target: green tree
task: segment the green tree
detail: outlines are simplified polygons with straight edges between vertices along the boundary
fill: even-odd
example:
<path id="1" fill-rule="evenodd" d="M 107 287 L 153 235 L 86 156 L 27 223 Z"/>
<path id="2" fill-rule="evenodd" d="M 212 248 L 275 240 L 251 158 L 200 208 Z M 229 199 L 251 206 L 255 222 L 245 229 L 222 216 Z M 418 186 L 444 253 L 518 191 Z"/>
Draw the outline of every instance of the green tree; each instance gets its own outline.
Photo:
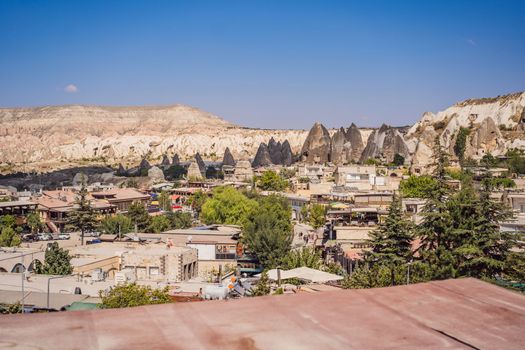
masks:
<path id="1" fill-rule="evenodd" d="M 404 264 L 410 261 L 412 254 L 413 226 L 411 222 L 404 217 L 401 198 L 394 193 L 393 199 L 390 205 L 388 213 L 384 221 L 379 224 L 378 228 L 370 233 L 370 238 L 369 242 L 372 250 L 366 256 L 366 260 L 373 263 L 384 264 L 390 266 Z"/>
<path id="2" fill-rule="evenodd" d="M 433 276 L 432 272 L 429 266 L 423 262 L 415 261 L 414 263 L 395 266 L 392 268 L 385 265 L 377 264 L 370 267 L 364 266 L 356 270 L 350 275 L 346 275 L 341 284 L 343 288 L 359 289 L 370 288 L 387 287 L 393 285 L 391 284 L 398 285 L 407 284 L 407 278 L 409 283 L 416 283 L 425 282 L 431 280 Z M 410 274 L 408 270 L 410 267 Z"/>
<path id="3" fill-rule="evenodd" d="M 257 186 L 261 189 L 267 191 L 283 191 L 288 185 L 288 181 L 274 171 L 272 170 L 266 170 L 262 175 L 262 176 L 257 179 Z"/>
<path id="4" fill-rule="evenodd" d="M 10 228 L 15 229 L 16 227 L 16 219 L 13 215 L 8 214 L 0 216 L 0 228 Z"/>
<path id="5" fill-rule="evenodd" d="M 257 203 L 254 199 L 249 199 L 239 191 L 231 187 L 217 187 L 213 192 L 212 198 L 207 200 L 202 207 L 200 216 L 202 221 L 208 224 L 232 224 L 243 225 L 245 222 L 248 214 L 252 212 L 257 207 Z"/>
<path id="6" fill-rule="evenodd" d="M 283 260 L 281 267 L 286 270 L 292 269 L 300 267 L 307 267 L 315 269 L 322 269 L 323 263 L 320 252 L 316 251 L 313 247 L 305 247 L 301 249 L 292 250 L 287 254 Z"/>
<path id="7" fill-rule="evenodd" d="M 106 309 L 113 308 L 124 308 L 145 305 L 170 303 L 171 299 L 169 295 L 169 291 L 168 287 L 161 289 L 153 289 L 149 286 L 143 286 L 132 283 L 130 284 L 118 285 L 110 288 L 109 292 L 100 290 L 99 295 L 102 300 L 101 307 Z"/>
<path id="8" fill-rule="evenodd" d="M 482 157 L 480 161 L 480 165 L 484 166 L 487 168 L 492 168 L 497 166 L 498 164 L 498 159 L 494 157 L 491 153 L 487 153 Z"/>
<path id="9" fill-rule="evenodd" d="M 511 149 L 506 154 L 508 158 L 507 163 L 508 168 L 511 173 L 521 174 L 525 174 L 525 157 L 523 153 L 523 150 Z"/>
<path id="10" fill-rule="evenodd" d="M 293 178 L 296 174 L 296 169 L 294 168 L 281 168 L 279 174 L 283 179 L 289 179 Z"/>
<path id="11" fill-rule="evenodd" d="M 437 185 L 436 181 L 433 177 L 425 175 L 419 176 L 412 175 L 407 180 L 401 180 L 399 187 L 399 191 L 404 198 L 425 198 L 434 190 Z"/>
<path id="12" fill-rule="evenodd" d="M 31 230 L 31 233 L 37 233 L 43 226 L 40 216 L 36 213 L 30 213 L 27 217 L 26 221 Z"/>
<path id="13" fill-rule="evenodd" d="M 171 212 L 172 208 L 172 203 L 171 196 L 168 192 L 164 191 L 162 191 L 158 197 L 159 206 L 161 210 L 168 212 Z"/>
<path id="14" fill-rule="evenodd" d="M 434 272 L 436 278 L 440 279 L 456 277 L 456 262 L 450 248 L 451 241 L 449 235 L 452 228 L 452 220 L 447 203 L 447 199 L 451 193 L 446 183 L 448 160 L 448 155 L 440 143 L 437 137 L 434 148 L 434 160 L 435 158 L 433 177 L 436 181 L 436 185 L 429 189 L 428 194 L 425 196 L 427 199 L 422 211 L 423 220 L 418 227 L 416 235 L 420 238 L 421 242 L 419 249 L 420 256 L 430 267 Z"/>
<path id="15" fill-rule="evenodd" d="M 322 205 L 318 204 L 314 204 L 310 206 L 309 211 L 309 221 L 311 226 L 316 229 L 321 227 L 325 225 L 325 207 Z"/>
<path id="16" fill-rule="evenodd" d="M 486 187 L 489 187 L 495 189 L 515 188 L 517 186 L 516 185 L 515 181 L 509 178 L 501 178 L 486 176 L 488 177 L 483 178 L 482 181 L 482 185 Z"/>
<path id="17" fill-rule="evenodd" d="M 95 228 L 97 224 L 97 220 L 96 215 L 87 197 L 88 193 L 84 180 L 82 182 L 81 188 L 77 195 L 75 202 L 75 206 L 73 210 L 67 214 L 67 221 L 68 225 L 76 229 L 80 230 L 81 234 L 81 244 L 84 245 L 84 237 L 85 233 Z"/>
<path id="18" fill-rule="evenodd" d="M 309 206 L 307 205 L 303 205 L 301 208 L 300 212 L 301 222 L 306 222 L 308 221 L 309 211 Z"/>
<path id="19" fill-rule="evenodd" d="M 397 153 L 394 156 L 393 160 L 393 164 L 396 166 L 403 166 L 405 162 L 405 159 L 401 154 Z"/>
<path id="20" fill-rule="evenodd" d="M 461 162 L 463 162 L 464 158 L 464 153 L 466 149 L 467 140 L 468 136 L 470 133 L 470 129 L 462 127 L 461 127 L 458 133 L 455 144 L 454 145 L 454 152 Z"/>
<path id="21" fill-rule="evenodd" d="M 66 249 L 60 248 L 57 242 L 52 242 L 48 247 L 45 253 L 45 260 L 43 264 L 39 264 L 35 266 L 36 272 L 40 274 L 57 275 L 69 275 L 73 270 L 71 263 L 71 257 Z"/>
<path id="22" fill-rule="evenodd" d="M 187 169 L 184 167 L 180 165 L 172 165 L 166 170 L 164 172 L 165 177 L 170 180 L 177 179 L 181 179 L 185 176 L 187 175 Z"/>
<path id="23" fill-rule="evenodd" d="M 139 201 L 134 201 L 129 207 L 126 215 L 130 218 L 133 223 L 135 227 L 135 232 L 144 232 L 145 229 L 148 228 L 151 219 L 143 203 Z"/>
<path id="24" fill-rule="evenodd" d="M 167 214 L 168 219 L 170 220 L 172 230 L 173 229 L 183 229 L 190 228 L 192 225 L 192 218 L 190 214 L 190 213 L 179 211 L 175 211 L 177 212 L 172 212 Z"/>
<path id="25" fill-rule="evenodd" d="M 148 230 L 154 233 L 159 233 L 168 230 L 171 226 L 171 222 L 167 216 L 163 215 L 158 215 L 160 216 L 155 216 L 150 220 L 150 224 L 148 228 Z"/>
<path id="26" fill-rule="evenodd" d="M 261 277 L 255 287 L 256 288 L 253 288 L 251 292 L 251 296 L 260 296 L 269 295 L 271 291 L 271 286 L 270 281 L 268 275 L 266 271 L 262 271 Z"/>
<path id="27" fill-rule="evenodd" d="M 246 221 L 244 233 L 242 239 L 249 252 L 255 255 L 262 265 L 266 268 L 273 268 L 279 266 L 290 250 L 293 237 L 291 221 L 291 209 L 286 199 L 280 196 L 274 195 L 260 198 L 258 207 L 251 211 Z"/>
<path id="28" fill-rule="evenodd" d="M 204 204 L 209 198 L 207 194 L 200 190 L 198 190 L 188 198 L 188 203 L 194 211 L 200 214 L 202 210 L 202 207 Z"/>
<path id="29" fill-rule="evenodd" d="M 113 216 L 108 216 L 103 219 L 100 224 L 100 230 L 108 234 L 118 235 L 120 234 L 119 238 L 133 230 L 133 224 L 132 220 L 128 217 L 121 214 Z"/>
<path id="30" fill-rule="evenodd" d="M 465 185 L 455 199 L 451 200 L 450 210 L 453 214 L 455 224 L 456 242 L 455 252 L 458 262 L 459 274 L 463 276 L 471 276 L 479 278 L 493 278 L 505 271 L 508 257 L 516 243 L 513 235 L 506 232 L 502 232 L 499 223 L 510 220 L 513 216 L 512 211 L 503 203 L 493 201 L 490 197 L 490 188 L 485 187 L 479 194 L 472 186 Z"/>
<path id="31" fill-rule="evenodd" d="M 4 226 L 1 230 L 0 237 L 0 247 L 13 247 L 18 246 L 21 244 L 21 240 L 20 236 L 13 228 L 8 226 Z"/>

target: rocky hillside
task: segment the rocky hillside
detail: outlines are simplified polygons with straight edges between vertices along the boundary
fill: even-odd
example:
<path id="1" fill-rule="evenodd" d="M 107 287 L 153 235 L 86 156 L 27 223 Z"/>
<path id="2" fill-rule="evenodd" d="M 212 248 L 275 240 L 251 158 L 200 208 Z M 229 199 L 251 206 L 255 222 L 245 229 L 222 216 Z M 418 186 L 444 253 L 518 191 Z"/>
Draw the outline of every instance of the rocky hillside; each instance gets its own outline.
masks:
<path id="1" fill-rule="evenodd" d="M 239 127 L 207 112 L 184 105 L 167 106 L 123 107 L 67 106 L 11 109 L 0 109 L 0 172 L 59 169 L 79 165 L 102 163 L 113 165 L 121 163 L 128 167 L 137 164 L 145 157 L 154 162 L 161 162 L 164 155 L 171 157 L 177 153 L 183 160 L 191 158 L 198 152 L 206 159 L 220 159 L 228 146 L 236 159 L 253 158 L 261 142 L 265 142 L 272 137 L 278 142 L 284 143 L 287 139 L 293 152 L 298 152 L 306 136 L 306 130 L 264 130 Z"/>
<path id="2" fill-rule="evenodd" d="M 319 123 L 315 124 L 309 132 L 302 130 L 269 130 L 242 128 L 209 113 L 185 105 L 132 107 L 68 106 L 12 109 L 0 109 L 0 173 L 19 171 L 46 171 L 88 165 L 102 165 L 135 167 L 145 158 L 152 164 L 169 164 L 171 159 L 176 163 L 193 159 L 198 152 L 206 160 L 221 161 L 228 147 L 227 159 L 231 164 L 236 160 L 252 160 L 255 167 L 273 164 L 288 165 L 297 159 L 310 163 L 314 162 L 344 164 L 352 162 L 364 162 L 370 158 L 391 162 L 397 152 L 413 165 L 423 168 L 432 163 L 432 149 L 436 138 L 454 154 L 454 146 L 461 130 L 466 137 L 463 158 L 479 159 L 485 154 L 501 155 L 511 148 L 525 148 L 525 93 L 517 93 L 498 97 L 466 100 L 435 114 L 426 112 L 419 122 L 410 127 L 394 127 L 383 125 L 379 129 L 359 128 L 353 123 L 347 128 L 329 130 Z"/>
<path id="3" fill-rule="evenodd" d="M 465 158 L 479 159 L 489 152 L 493 155 L 501 155 L 511 148 L 520 148 L 525 149 L 525 92 L 491 98 L 471 99 L 458 103 L 438 113 L 425 113 L 419 121 L 412 126 L 405 137 L 409 150 L 412 155 L 412 165 L 424 167 L 432 162 L 432 148 L 437 137 L 444 146 L 454 155 L 454 147 L 458 135 L 462 127 L 468 134 L 464 154 Z"/>

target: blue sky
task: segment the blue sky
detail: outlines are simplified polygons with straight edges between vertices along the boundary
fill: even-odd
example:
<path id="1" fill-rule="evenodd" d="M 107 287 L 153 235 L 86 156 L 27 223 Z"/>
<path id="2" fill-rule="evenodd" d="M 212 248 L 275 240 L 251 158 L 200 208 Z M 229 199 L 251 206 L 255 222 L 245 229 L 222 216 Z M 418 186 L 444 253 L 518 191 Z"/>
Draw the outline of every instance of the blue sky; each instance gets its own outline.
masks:
<path id="1" fill-rule="evenodd" d="M 351 125 L 376 126 L 384 122 L 394 125 L 409 124 L 418 119 L 424 111 L 437 111 L 466 98 L 491 96 L 525 90 L 525 1 L 246 1 L 33 1 L 0 0 L 0 107 L 68 104 L 133 105 L 184 103 L 204 109 L 240 125 L 270 128 L 308 128 L 317 120 L 331 127 Z"/>

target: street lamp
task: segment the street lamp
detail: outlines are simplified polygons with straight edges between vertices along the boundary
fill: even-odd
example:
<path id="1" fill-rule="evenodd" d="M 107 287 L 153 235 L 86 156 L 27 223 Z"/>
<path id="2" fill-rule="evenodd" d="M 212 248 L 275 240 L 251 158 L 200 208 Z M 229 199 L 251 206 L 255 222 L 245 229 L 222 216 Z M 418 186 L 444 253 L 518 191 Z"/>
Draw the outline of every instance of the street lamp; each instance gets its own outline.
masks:
<path id="1" fill-rule="evenodd" d="M 50 304 L 50 281 L 53 279 L 58 279 L 68 277 L 68 275 L 63 275 L 65 276 L 53 276 L 48 278 L 47 289 L 47 310 L 49 310 Z"/>
<path id="2" fill-rule="evenodd" d="M 406 284 L 409 285 L 410 281 L 410 267 L 413 261 L 412 259 L 406 264 L 408 265 L 407 268 L 407 280 Z"/>

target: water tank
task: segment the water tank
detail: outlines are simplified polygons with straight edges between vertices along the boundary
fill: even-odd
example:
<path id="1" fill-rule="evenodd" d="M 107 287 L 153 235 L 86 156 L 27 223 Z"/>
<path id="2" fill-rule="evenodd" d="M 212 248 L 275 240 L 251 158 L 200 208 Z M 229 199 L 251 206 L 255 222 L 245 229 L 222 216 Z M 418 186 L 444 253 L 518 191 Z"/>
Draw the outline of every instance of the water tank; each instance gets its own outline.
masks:
<path id="1" fill-rule="evenodd" d="M 212 300 L 213 300 L 220 299 L 218 300 L 226 299 L 228 295 L 229 291 L 228 287 L 226 286 L 214 285 L 209 285 L 205 287 L 204 291 L 204 295 L 205 299 Z"/>

